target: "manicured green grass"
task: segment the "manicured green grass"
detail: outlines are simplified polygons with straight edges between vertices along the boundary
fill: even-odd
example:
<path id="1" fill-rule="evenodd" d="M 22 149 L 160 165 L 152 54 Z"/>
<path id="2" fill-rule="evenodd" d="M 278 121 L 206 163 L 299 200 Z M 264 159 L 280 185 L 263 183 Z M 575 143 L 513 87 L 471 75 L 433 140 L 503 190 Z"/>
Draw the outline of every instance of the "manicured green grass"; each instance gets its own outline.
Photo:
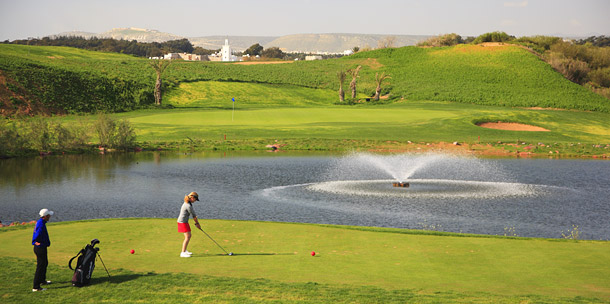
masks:
<path id="1" fill-rule="evenodd" d="M 610 257 L 610 242 L 503 238 L 438 233 L 434 235 L 411 230 L 262 222 L 204 220 L 204 229 L 228 251 L 234 252 L 235 256 L 227 256 L 202 233 L 195 230 L 189 249 L 195 253 L 191 259 L 178 258 L 183 235 L 176 232 L 175 219 L 125 219 L 54 223 L 48 225 L 53 245 L 49 248 L 50 269 L 49 278 L 58 284 L 49 286 L 45 300 L 74 302 L 73 296 L 89 294 L 97 295 L 99 301 L 118 302 L 154 301 L 159 302 L 204 301 L 233 301 L 390 302 L 476 302 L 489 303 L 531 301 L 540 302 L 603 302 L 610 296 L 610 269 L 604 266 Z M 34 258 L 30 243 L 32 226 L 19 229 L 0 230 L 0 263 L 3 267 L 1 279 L 9 283 L 0 289 L 1 297 L 12 303 L 36 297 L 30 292 Z M 99 260 L 94 275 L 94 285 L 81 290 L 69 288 L 70 271 L 66 267 L 68 260 L 93 238 L 99 238 L 103 261 L 115 279 L 109 282 Z M 310 256 L 311 250 L 317 253 L 315 257 Z"/>
<path id="2" fill-rule="evenodd" d="M 300 108 L 267 108 L 251 109 L 251 105 L 243 105 L 248 109 L 242 109 L 240 103 L 236 102 L 235 113 L 230 109 L 184 109 L 160 111 L 138 111 L 120 115 L 130 120 L 137 130 L 138 140 L 154 142 L 181 141 L 187 138 L 202 140 L 222 140 L 226 133 L 228 140 L 252 140 L 256 139 L 279 140 L 301 139 L 358 140 L 433 142 L 443 141 L 448 142 L 511 142 L 524 141 L 534 143 L 575 143 L 579 142 L 602 143 L 610 142 L 609 114 L 568 111 L 543 111 L 435 102 L 409 102 L 371 107 L 364 106 L 348 107 L 335 106 Z M 551 132 L 506 131 L 480 128 L 473 123 L 478 120 L 501 121 L 510 121 L 539 126 L 550 130 Z M 225 104 L 231 105 L 230 97 Z"/>

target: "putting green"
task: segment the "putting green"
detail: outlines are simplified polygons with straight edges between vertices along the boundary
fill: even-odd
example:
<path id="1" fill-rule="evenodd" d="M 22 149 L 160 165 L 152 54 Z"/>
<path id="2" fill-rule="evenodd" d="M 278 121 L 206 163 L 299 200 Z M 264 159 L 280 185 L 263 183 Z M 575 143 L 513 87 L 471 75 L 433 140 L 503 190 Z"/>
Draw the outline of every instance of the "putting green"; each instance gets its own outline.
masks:
<path id="1" fill-rule="evenodd" d="M 200 231 L 194 231 L 189 250 L 194 253 L 193 258 L 179 258 L 182 236 L 177 231 L 175 219 L 120 219 L 54 223 L 49 223 L 48 228 L 52 242 L 49 252 L 49 262 L 64 266 L 72 256 L 93 238 L 99 238 L 103 261 L 110 270 L 121 268 L 139 272 L 172 273 L 189 273 L 242 278 L 263 278 L 283 282 L 311 282 L 357 286 L 368 285 L 388 289 L 413 289 L 425 291 L 484 292 L 502 295 L 515 295 L 578 296 L 604 298 L 610 297 L 610 268 L 605 266 L 610 258 L 610 242 L 496 238 L 492 237 L 445 235 L 426 235 L 409 230 L 283 223 L 216 220 L 203 220 L 205 230 L 222 246 L 236 255 L 229 257 Z M 0 255 L 34 259 L 30 243 L 33 226 L 0 232 Z M 310 256 L 311 250 L 317 253 L 315 257 Z M 129 254 L 132 248 L 136 254 Z"/>
<path id="2" fill-rule="evenodd" d="M 181 141 L 187 138 L 209 140 L 221 139 L 225 134 L 231 139 L 241 140 L 258 139 L 334 139 L 422 141 L 473 142 L 478 140 L 512 142 L 518 141 L 539 142 L 604 142 L 610 138 L 607 132 L 607 124 L 608 114 L 560 111 L 541 111 L 434 102 L 408 102 L 410 103 L 373 107 L 340 107 L 278 108 L 238 110 L 198 109 L 180 109 L 153 111 L 136 111 L 116 116 L 129 119 L 137 131 L 138 139 L 142 141 Z M 550 130 L 550 132 L 524 132 L 487 129 L 476 126 L 473 122 L 482 119 L 487 119 L 491 121 L 512 121 L 539 126 Z"/>

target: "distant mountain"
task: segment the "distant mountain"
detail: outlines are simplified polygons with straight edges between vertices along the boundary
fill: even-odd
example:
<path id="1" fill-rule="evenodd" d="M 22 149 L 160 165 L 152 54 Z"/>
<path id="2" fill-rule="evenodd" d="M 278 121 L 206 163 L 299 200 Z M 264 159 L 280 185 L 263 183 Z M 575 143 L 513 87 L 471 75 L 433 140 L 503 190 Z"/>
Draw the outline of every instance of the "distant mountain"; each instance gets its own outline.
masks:
<path id="1" fill-rule="evenodd" d="M 358 47 L 361 49 L 366 48 L 377 48 L 378 42 L 389 37 L 394 39 L 393 47 L 399 47 L 413 45 L 420 41 L 427 39 L 432 36 L 414 35 L 384 35 L 362 34 L 297 34 L 295 35 L 288 35 L 280 37 L 264 45 L 265 48 L 275 46 L 286 52 L 300 51 L 301 52 L 327 52 L 338 53 Z"/>
<path id="2" fill-rule="evenodd" d="M 183 39 L 184 37 L 154 30 L 135 28 L 116 28 L 109 31 L 100 34 L 101 37 L 117 39 L 132 40 L 136 40 L 139 42 L 163 42 L 171 40 L 176 40 Z"/>
<path id="3" fill-rule="evenodd" d="M 230 44 L 231 48 L 237 51 L 244 51 L 253 45 L 257 43 L 263 46 L 274 40 L 279 37 L 263 36 L 206 36 L 200 37 L 188 38 L 191 43 L 195 46 L 199 46 L 208 49 L 220 49 L 224 44 L 226 39 L 228 39 Z"/>
<path id="4" fill-rule="evenodd" d="M 80 36 L 86 38 L 96 37 L 101 38 L 111 38 L 119 40 L 121 39 L 130 41 L 135 40 L 146 43 L 155 42 L 163 42 L 171 40 L 176 40 L 186 38 L 184 37 L 175 35 L 154 30 L 135 28 L 113 28 L 115 29 L 101 33 L 93 33 L 77 31 L 66 32 L 51 36 L 49 37 L 66 36 Z"/>
<path id="5" fill-rule="evenodd" d="M 376 48 L 379 41 L 390 37 L 394 38 L 393 47 L 400 47 L 415 44 L 430 37 L 421 35 L 386 35 L 356 34 L 300 34 L 281 36 L 219 36 L 185 37 L 149 29 L 133 28 L 117 28 L 101 33 L 93 33 L 77 31 L 66 32 L 50 36 L 74 36 L 122 39 L 127 40 L 136 40 L 140 42 L 162 42 L 187 38 L 193 45 L 209 49 L 220 49 L 227 38 L 233 50 L 242 52 L 257 42 L 265 48 L 278 47 L 286 52 L 321 52 L 338 53 L 358 47 L 362 49 L 367 47 Z"/>

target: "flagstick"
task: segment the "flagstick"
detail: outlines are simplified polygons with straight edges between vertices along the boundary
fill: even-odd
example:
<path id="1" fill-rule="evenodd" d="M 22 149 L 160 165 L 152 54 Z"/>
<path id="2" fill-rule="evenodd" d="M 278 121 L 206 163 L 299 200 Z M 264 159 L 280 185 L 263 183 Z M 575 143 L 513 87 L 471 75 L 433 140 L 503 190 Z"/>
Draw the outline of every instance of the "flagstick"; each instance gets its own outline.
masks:
<path id="1" fill-rule="evenodd" d="M 234 119 L 234 117 L 233 119 L 234 115 L 235 102 L 235 98 L 233 96 L 232 101 L 233 105 L 232 116 L 232 123 Z"/>

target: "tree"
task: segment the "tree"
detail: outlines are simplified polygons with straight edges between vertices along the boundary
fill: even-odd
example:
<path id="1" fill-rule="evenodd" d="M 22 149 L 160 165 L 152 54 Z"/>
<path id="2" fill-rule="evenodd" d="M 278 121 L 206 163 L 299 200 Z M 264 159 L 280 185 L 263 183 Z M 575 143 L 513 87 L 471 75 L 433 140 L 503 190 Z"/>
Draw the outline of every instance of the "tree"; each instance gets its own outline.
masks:
<path id="1" fill-rule="evenodd" d="M 248 49 L 244 51 L 244 54 L 249 54 L 250 56 L 254 56 L 258 55 L 260 56 L 264 48 L 258 43 L 256 43 L 248 48 Z"/>
<path id="2" fill-rule="evenodd" d="M 193 45 L 192 45 L 188 39 L 184 38 L 185 39 L 173 40 L 164 42 L 163 45 L 168 48 L 170 52 L 177 52 L 192 53 L 194 49 Z"/>
<path id="3" fill-rule="evenodd" d="M 149 63 L 153 68 L 155 71 L 157 76 L 156 81 L 154 92 L 155 100 L 155 105 L 161 106 L 162 102 L 162 80 L 161 78 L 162 74 L 167 67 L 171 64 L 171 60 L 167 60 L 157 59 L 158 60 L 153 60 Z"/>
<path id="4" fill-rule="evenodd" d="M 376 83 L 377 85 L 375 93 L 374 100 L 378 101 L 380 96 L 381 90 L 381 85 L 385 79 L 390 78 L 391 78 L 389 75 L 385 74 L 385 72 L 380 73 L 382 74 L 376 73 L 375 79 L 376 77 Z"/>
<path id="5" fill-rule="evenodd" d="M 356 46 L 355 47 L 354 46 L 352 50 L 353 52 L 354 53 L 358 53 L 360 51 L 360 47 Z"/>
<path id="6" fill-rule="evenodd" d="M 282 51 L 277 47 L 270 47 L 272 48 L 265 49 L 261 52 L 261 56 L 263 57 L 272 58 L 277 58 L 281 59 L 285 57 L 285 53 Z"/>
<path id="7" fill-rule="evenodd" d="M 344 95 L 343 84 L 345 81 L 345 80 L 347 73 L 347 72 L 342 70 L 337 73 L 337 74 L 339 82 L 339 94 L 340 102 L 344 102 Z"/>
<path id="8" fill-rule="evenodd" d="M 353 69 L 348 70 L 348 73 L 352 76 L 352 80 L 350 83 L 350 87 L 352 94 L 352 99 L 355 99 L 356 97 L 356 83 L 359 72 L 362 67 L 362 66 L 359 65 L 357 68 L 352 70 Z"/>

